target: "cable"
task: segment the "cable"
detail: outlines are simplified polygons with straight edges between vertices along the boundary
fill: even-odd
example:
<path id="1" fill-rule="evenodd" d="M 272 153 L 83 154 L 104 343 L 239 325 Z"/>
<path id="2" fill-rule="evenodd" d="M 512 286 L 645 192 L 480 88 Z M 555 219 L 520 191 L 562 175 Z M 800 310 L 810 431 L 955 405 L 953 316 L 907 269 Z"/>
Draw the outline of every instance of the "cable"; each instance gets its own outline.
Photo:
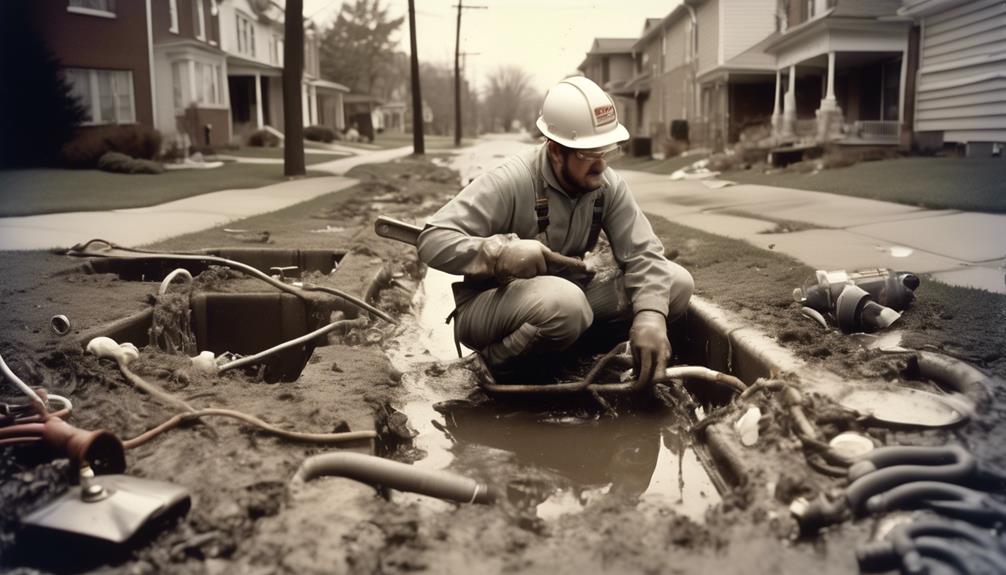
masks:
<path id="1" fill-rule="evenodd" d="M 269 356 L 284 350 L 310 341 L 335 329 L 348 326 L 353 327 L 360 327 L 365 326 L 368 320 L 365 318 L 358 318 L 350 320 L 338 320 L 309 333 L 294 339 L 282 343 L 278 345 L 250 356 L 244 357 L 230 362 L 223 365 L 218 368 L 218 373 L 238 368 L 257 363 Z"/>
<path id="2" fill-rule="evenodd" d="M 33 406 L 42 417 L 47 414 L 45 403 L 37 393 L 26 384 L 15 374 L 10 369 L 3 359 L 2 355 L 0 355 L 0 372 L 2 372 L 3 376 L 13 383 L 30 399 Z"/>
<path id="3" fill-rule="evenodd" d="M 122 442 L 126 449 L 131 449 L 144 444 L 159 435 L 176 427 L 183 422 L 209 416 L 217 416 L 234 418 L 253 425 L 266 432 L 290 440 L 321 444 L 336 443 L 364 439 L 372 439 L 378 437 L 375 431 L 366 431 L 331 433 L 324 434 L 318 433 L 306 433 L 285 430 L 274 426 L 256 417 L 233 410 L 210 408 L 176 415 L 157 426 L 136 437 Z"/>

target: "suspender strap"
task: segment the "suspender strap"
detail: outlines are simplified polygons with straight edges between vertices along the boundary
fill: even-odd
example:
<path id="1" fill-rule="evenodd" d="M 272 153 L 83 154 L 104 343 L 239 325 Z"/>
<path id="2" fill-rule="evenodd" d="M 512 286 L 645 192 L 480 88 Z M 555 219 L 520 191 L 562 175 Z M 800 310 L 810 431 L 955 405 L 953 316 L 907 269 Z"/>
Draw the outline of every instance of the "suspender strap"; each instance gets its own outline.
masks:
<path id="1" fill-rule="evenodd" d="M 544 234 L 549 224 L 549 207 L 545 187 L 543 186 L 536 190 L 535 209 L 537 220 L 538 234 Z"/>
<path id="2" fill-rule="evenodd" d="M 602 228 L 603 212 L 603 197 L 600 195 L 594 200 L 592 220 L 585 252 L 586 251 L 592 251 L 595 247 L 599 237 Z"/>

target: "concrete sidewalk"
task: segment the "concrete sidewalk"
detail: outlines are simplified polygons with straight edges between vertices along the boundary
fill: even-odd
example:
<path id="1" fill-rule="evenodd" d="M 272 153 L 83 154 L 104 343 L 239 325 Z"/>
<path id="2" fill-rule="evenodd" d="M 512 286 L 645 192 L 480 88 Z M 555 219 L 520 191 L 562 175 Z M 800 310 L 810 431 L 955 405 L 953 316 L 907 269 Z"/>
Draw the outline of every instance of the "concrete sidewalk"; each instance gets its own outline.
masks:
<path id="1" fill-rule="evenodd" d="M 151 207 L 108 211 L 64 213 L 22 217 L 0 218 L 0 250 L 30 250 L 66 247 L 94 238 L 100 238 L 125 246 L 140 246 L 175 236 L 210 228 L 250 216 L 274 211 L 352 186 L 357 180 L 341 177 L 320 177 L 294 180 L 252 189 L 240 189 L 221 191 L 187 198 Z"/>
<path id="2" fill-rule="evenodd" d="M 930 210 L 906 205 L 833 194 L 756 185 L 726 185 L 701 181 L 671 181 L 667 176 L 620 170 L 644 210 L 684 225 L 749 242 L 756 246 L 788 254 L 814 268 L 855 270 L 873 267 L 884 267 L 924 274 L 944 283 L 1006 293 L 1006 215 L 946 210 Z M 805 223 L 807 229 L 782 233 L 770 233 L 780 221 Z"/>

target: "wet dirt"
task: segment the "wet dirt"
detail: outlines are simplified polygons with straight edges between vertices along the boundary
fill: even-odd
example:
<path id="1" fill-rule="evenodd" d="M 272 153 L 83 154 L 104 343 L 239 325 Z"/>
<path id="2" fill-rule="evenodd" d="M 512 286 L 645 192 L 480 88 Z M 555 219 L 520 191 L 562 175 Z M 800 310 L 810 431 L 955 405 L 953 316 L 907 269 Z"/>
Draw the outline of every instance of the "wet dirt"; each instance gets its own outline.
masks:
<path id="1" fill-rule="evenodd" d="M 440 331 L 443 288 L 421 288 L 424 272 L 411 248 L 373 235 L 372 224 L 378 214 L 418 223 L 456 191 L 457 174 L 439 161 L 409 159 L 352 170 L 362 185 L 229 226 L 269 231 L 270 247 L 340 249 L 350 254 L 333 276 L 310 278 L 360 295 L 384 269 L 378 306 L 404 319 L 399 329 L 380 322 L 330 337 L 330 345 L 317 348 L 297 382 L 269 384 L 252 372 L 213 377 L 185 374 L 186 360 L 145 349 L 135 369 L 145 378 L 200 407 L 223 406 L 252 413 L 286 428 L 314 432 L 375 428 L 382 432 L 381 454 L 433 468 L 444 468 L 492 483 L 502 495 L 496 506 L 458 505 L 400 492 L 389 493 L 346 479 L 324 477 L 291 492 L 286 484 L 303 459 L 326 448 L 285 442 L 224 419 L 181 426 L 128 453 L 128 473 L 182 484 L 193 493 L 193 510 L 126 553 L 91 556 L 77 563 L 24 544 L 17 518 L 67 488 L 72 474 L 69 466 L 32 447 L 0 447 L 0 567 L 28 572 L 195 573 L 599 572 L 848 573 L 857 570 L 851 549 L 868 539 L 872 521 L 851 523 L 811 540 L 798 540 L 785 506 L 797 496 L 813 497 L 840 484 L 809 469 L 793 432 L 793 422 L 776 395 L 766 391 L 751 399 L 761 410 L 758 444 L 744 452 L 753 467 L 747 480 L 724 494 L 681 470 L 698 464 L 688 459 L 688 445 L 698 438 L 661 406 L 619 406 L 617 419 L 592 405 L 549 406 L 487 399 L 477 388 L 472 373 Z M 0 305 L 0 353 L 22 379 L 74 400 L 73 424 L 85 429 L 105 428 L 129 439 L 174 414 L 130 387 L 113 364 L 82 353 L 71 337 L 149 306 L 158 284 L 79 272 L 80 261 L 44 252 L 0 253 Z M 814 368 L 859 378 L 899 382 L 905 361 L 803 318 L 790 293 L 814 271 L 778 254 L 653 218 L 654 230 L 696 278 L 697 293 L 770 334 Z M 960 356 L 997 375 L 1006 377 L 1006 297 L 924 281 L 915 304 L 901 319 L 902 345 Z M 1006 468 L 1002 425 L 1006 390 L 994 389 L 992 402 L 965 426 L 923 433 L 859 427 L 827 397 L 807 393 L 807 413 L 827 436 L 853 428 L 889 443 L 962 442 L 985 461 Z M 261 283 L 215 269 L 197 276 L 194 289 L 210 291 L 264 290 Z M 220 228 L 158 243 L 155 249 L 182 250 L 241 244 Z M 48 330 L 49 317 L 59 312 L 70 316 L 74 331 L 62 338 Z M 437 304 L 414 300 L 417 290 L 442 299 Z M 728 422 L 737 414 L 719 413 Z"/>

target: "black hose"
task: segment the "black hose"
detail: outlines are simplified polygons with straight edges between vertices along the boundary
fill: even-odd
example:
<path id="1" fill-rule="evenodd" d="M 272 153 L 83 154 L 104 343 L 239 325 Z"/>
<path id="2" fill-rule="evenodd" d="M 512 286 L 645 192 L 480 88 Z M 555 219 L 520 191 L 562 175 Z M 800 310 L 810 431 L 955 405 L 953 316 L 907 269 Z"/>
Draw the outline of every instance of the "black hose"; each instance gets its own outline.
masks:
<path id="1" fill-rule="evenodd" d="M 377 484 L 404 491 L 408 491 L 459 502 L 488 504 L 495 501 L 495 494 L 487 485 L 472 479 L 441 470 L 429 470 L 379 457 L 350 452 L 332 452 L 306 458 L 290 483 L 291 489 L 320 476 L 340 476 L 371 484 Z"/>
<path id="2" fill-rule="evenodd" d="M 973 475 L 977 464 L 972 456 L 958 447 L 965 457 L 944 465 L 895 465 L 876 470 L 855 480 L 846 490 L 846 497 L 852 510 L 859 515 L 864 511 L 865 503 L 869 498 L 897 486 L 916 481 L 940 481 L 953 483 L 962 481 Z"/>
<path id="3" fill-rule="evenodd" d="M 955 445 L 933 447 L 911 446 L 888 446 L 878 448 L 864 455 L 854 464 L 849 468 L 849 480 L 855 480 L 883 468 L 902 465 L 922 465 L 931 466 L 957 464 L 975 464 L 974 457 L 962 447 Z"/>
<path id="4" fill-rule="evenodd" d="M 983 558 L 991 555 L 990 561 L 1004 561 L 1000 555 L 1002 548 L 997 539 L 986 531 L 963 522 L 932 519 L 921 519 L 911 523 L 899 526 L 892 530 L 888 540 L 875 542 L 860 546 L 856 552 L 857 560 L 862 571 L 883 571 L 895 568 L 899 560 L 907 573 L 918 573 L 921 569 L 921 554 L 916 546 L 916 538 L 935 537 L 961 539 L 984 551 Z"/>
<path id="5" fill-rule="evenodd" d="M 870 497 L 865 504 L 866 512 L 873 514 L 882 513 L 893 510 L 927 508 L 977 524 L 992 525 L 998 522 L 1006 521 L 1006 506 L 990 497 L 988 494 L 958 485 L 931 481 L 917 481 L 898 486 L 888 491 Z"/>

